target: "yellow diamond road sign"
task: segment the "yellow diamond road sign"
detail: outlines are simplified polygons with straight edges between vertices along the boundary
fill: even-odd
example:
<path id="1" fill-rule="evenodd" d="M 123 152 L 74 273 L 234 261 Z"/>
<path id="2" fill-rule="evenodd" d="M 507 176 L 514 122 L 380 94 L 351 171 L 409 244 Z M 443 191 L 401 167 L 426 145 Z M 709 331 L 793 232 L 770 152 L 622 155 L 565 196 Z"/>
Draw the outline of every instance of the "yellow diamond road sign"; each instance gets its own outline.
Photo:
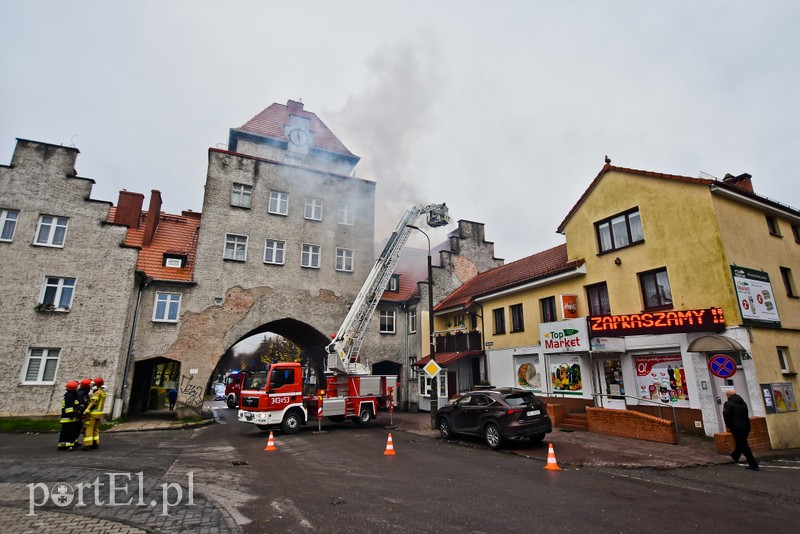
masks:
<path id="1" fill-rule="evenodd" d="M 434 361 L 430 360 L 423 368 L 426 373 L 430 378 L 434 378 L 438 375 L 442 368 Z"/>

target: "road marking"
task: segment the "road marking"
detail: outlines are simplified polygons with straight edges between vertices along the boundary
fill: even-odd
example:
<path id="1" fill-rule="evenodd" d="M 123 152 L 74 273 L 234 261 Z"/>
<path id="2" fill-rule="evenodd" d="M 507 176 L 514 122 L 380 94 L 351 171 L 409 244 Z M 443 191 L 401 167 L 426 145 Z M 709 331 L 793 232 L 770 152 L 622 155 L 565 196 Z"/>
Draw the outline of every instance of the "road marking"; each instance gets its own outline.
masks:
<path id="1" fill-rule="evenodd" d="M 287 513 L 295 517 L 299 522 L 301 527 L 308 529 L 314 530 L 313 525 L 303 517 L 300 511 L 290 499 L 285 499 L 282 501 L 272 501 L 271 506 L 280 513 Z"/>
<path id="2" fill-rule="evenodd" d="M 620 474 L 616 474 L 612 476 L 618 476 L 618 477 L 641 481 L 649 483 L 654 483 L 679 488 L 683 490 L 692 490 L 705 493 L 712 493 L 712 490 L 709 490 L 701 488 L 695 488 L 687 486 L 683 484 L 673 483 L 656 480 L 648 479 L 641 477 Z"/>

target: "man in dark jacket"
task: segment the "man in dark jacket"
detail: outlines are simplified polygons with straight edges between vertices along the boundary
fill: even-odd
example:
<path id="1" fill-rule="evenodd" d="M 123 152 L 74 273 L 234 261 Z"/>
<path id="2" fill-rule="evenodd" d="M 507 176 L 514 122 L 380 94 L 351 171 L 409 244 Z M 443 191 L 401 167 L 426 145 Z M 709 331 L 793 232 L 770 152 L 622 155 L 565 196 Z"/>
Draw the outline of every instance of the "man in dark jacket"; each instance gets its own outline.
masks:
<path id="1" fill-rule="evenodd" d="M 758 464 L 752 453 L 747 440 L 750 432 L 750 424 L 748 408 L 742 397 L 738 395 L 734 389 L 728 389 L 726 393 L 728 400 L 724 403 L 723 410 L 724 421 L 735 441 L 735 449 L 730 455 L 737 464 L 743 454 L 749 463 L 747 469 L 754 470 L 759 470 Z"/>

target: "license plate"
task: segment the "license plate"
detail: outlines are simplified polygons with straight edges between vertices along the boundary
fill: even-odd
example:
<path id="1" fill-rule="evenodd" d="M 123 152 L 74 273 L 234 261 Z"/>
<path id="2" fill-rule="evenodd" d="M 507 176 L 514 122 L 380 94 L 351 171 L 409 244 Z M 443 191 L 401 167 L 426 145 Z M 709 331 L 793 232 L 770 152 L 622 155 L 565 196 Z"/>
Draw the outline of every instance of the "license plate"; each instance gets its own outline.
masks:
<path id="1" fill-rule="evenodd" d="M 533 416 L 540 415 L 540 410 L 531 410 L 526 413 L 527 416 Z"/>

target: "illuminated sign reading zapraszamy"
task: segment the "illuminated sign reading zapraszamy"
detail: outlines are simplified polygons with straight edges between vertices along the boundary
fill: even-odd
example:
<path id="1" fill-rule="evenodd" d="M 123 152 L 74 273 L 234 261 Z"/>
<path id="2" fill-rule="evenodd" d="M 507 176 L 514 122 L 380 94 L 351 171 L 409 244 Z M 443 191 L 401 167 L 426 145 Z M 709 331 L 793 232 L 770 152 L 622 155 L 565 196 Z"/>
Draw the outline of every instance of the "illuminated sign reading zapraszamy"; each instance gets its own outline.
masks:
<path id="1" fill-rule="evenodd" d="M 722 332 L 725 328 L 724 314 L 722 308 L 711 308 L 707 309 L 670 311 L 657 311 L 623 315 L 589 316 L 590 336 L 620 336 L 694 332 Z"/>

